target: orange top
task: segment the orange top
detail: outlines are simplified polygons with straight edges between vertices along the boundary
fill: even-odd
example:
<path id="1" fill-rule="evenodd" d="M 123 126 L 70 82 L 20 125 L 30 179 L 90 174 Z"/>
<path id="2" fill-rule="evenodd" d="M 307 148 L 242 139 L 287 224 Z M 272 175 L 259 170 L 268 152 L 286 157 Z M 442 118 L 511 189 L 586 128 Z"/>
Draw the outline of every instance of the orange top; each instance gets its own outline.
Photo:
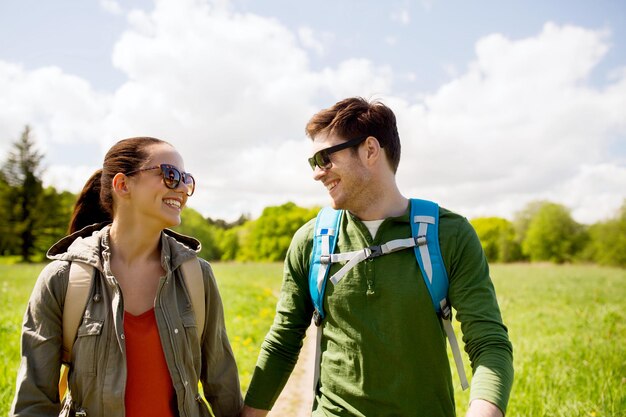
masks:
<path id="1" fill-rule="evenodd" d="M 125 394 L 125 408 L 127 417 L 174 417 L 178 415 L 175 393 L 163 351 L 153 308 L 136 317 L 128 312 L 124 312 L 124 328 L 126 347 L 127 369 L 127 382 Z"/>

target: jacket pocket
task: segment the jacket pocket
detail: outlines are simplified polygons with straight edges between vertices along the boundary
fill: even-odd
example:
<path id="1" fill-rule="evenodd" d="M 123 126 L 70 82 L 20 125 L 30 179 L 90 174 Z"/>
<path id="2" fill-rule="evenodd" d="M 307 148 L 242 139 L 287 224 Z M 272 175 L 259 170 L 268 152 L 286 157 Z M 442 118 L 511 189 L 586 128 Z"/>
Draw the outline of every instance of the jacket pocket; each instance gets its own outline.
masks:
<path id="1" fill-rule="evenodd" d="M 96 374 L 97 353 L 100 337 L 102 333 L 104 322 L 103 320 L 98 320 L 88 317 L 84 317 L 82 322 L 77 331 L 77 338 L 74 345 L 74 359 L 73 370 L 78 373 L 83 374 Z"/>
<path id="2" fill-rule="evenodd" d="M 197 373 L 200 368 L 200 359 L 201 355 L 200 348 L 200 339 L 199 330 L 196 323 L 193 308 L 189 308 L 184 310 L 181 316 L 182 323 L 185 331 L 187 346 L 192 355 L 194 368 Z"/>

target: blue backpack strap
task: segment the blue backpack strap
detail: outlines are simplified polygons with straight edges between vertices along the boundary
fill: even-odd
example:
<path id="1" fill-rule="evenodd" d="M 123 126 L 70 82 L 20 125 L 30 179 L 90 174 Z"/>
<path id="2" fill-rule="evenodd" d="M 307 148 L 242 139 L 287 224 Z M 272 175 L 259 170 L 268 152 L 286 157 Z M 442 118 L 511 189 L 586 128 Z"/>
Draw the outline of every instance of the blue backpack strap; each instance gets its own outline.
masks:
<path id="1" fill-rule="evenodd" d="M 436 312 L 444 318 L 450 317 L 450 309 L 447 302 L 448 282 L 448 278 L 440 248 L 438 232 L 439 226 L 439 208 L 438 204 L 430 201 L 417 199 L 411 199 L 411 225 L 412 235 L 418 244 L 414 249 L 416 258 L 420 267 L 425 282 L 430 294 Z"/>
<path id="2" fill-rule="evenodd" d="M 330 260 L 330 254 L 334 253 L 341 219 L 343 211 L 325 207 L 318 214 L 315 225 L 313 245 L 311 256 L 309 272 L 309 289 L 312 301 L 315 309 L 314 314 L 315 325 L 319 326 L 324 318 L 323 303 L 324 292 L 331 263 Z"/>
<path id="3" fill-rule="evenodd" d="M 463 391 L 467 389 L 469 385 L 464 369 L 461 354 L 451 321 L 452 317 L 451 310 L 447 298 L 449 282 L 439 244 L 439 206 L 435 203 L 427 200 L 411 199 L 411 223 L 412 235 L 418 245 L 414 247 L 415 255 L 419 265 L 426 285 L 429 291 L 435 311 L 441 317 L 444 330 L 449 341 Z"/>

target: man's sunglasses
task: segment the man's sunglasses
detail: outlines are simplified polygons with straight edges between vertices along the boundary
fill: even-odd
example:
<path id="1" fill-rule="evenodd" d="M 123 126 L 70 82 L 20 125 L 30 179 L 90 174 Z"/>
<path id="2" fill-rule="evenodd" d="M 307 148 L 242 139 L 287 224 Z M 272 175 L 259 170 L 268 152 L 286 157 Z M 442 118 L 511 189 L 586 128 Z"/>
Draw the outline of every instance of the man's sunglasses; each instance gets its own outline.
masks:
<path id="1" fill-rule="evenodd" d="M 182 173 L 174 166 L 166 164 L 159 165 L 135 170 L 128 173 L 125 175 L 129 176 L 135 173 L 143 171 L 147 171 L 156 169 L 160 169 L 165 186 L 170 189 L 176 189 L 179 185 L 181 181 L 181 178 L 186 187 L 188 196 L 192 196 L 195 190 L 195 181 L 193 177 L 190 173 L 182 172 Z"/>
<path id="2" fill-rule="evenodd" d="M 310 158 L 308 158 L 308 162 L 314 171 L 316 166 L 323 170 L 327 170 L 331 168 L 332 162 L 330 159 L 330 155 L 341 150 L 348 148 L 354 147 L 359 145 L 370 136 L 365 136 L 365 137 L 354 139 L 349 140 L 340 144 L 323 149 L 317 152 Z"/>

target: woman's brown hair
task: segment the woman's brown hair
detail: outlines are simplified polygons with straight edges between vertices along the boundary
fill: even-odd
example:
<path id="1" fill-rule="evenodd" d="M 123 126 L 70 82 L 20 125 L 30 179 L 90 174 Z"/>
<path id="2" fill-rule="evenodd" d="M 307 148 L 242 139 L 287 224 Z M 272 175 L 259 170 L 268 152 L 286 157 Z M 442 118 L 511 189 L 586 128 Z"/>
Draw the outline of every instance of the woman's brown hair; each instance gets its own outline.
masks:
<path id="1" fill-rule="evenodd" d="M 146 161 L 149 155 L 146 149 L 151 145 L 168 143 L 160 139 L 149 137 L 136 137 L 122 140 L 111 147 L 104 158 L 103 167 L 95 172 L 89 179 L 78 196 L 69 225 L 68 232 L 72 233 L 92 224 L 112 221 L 113 217 L 112 179 L 118 173 L 127 173 L 140 168 L 142 163 Z"/>

